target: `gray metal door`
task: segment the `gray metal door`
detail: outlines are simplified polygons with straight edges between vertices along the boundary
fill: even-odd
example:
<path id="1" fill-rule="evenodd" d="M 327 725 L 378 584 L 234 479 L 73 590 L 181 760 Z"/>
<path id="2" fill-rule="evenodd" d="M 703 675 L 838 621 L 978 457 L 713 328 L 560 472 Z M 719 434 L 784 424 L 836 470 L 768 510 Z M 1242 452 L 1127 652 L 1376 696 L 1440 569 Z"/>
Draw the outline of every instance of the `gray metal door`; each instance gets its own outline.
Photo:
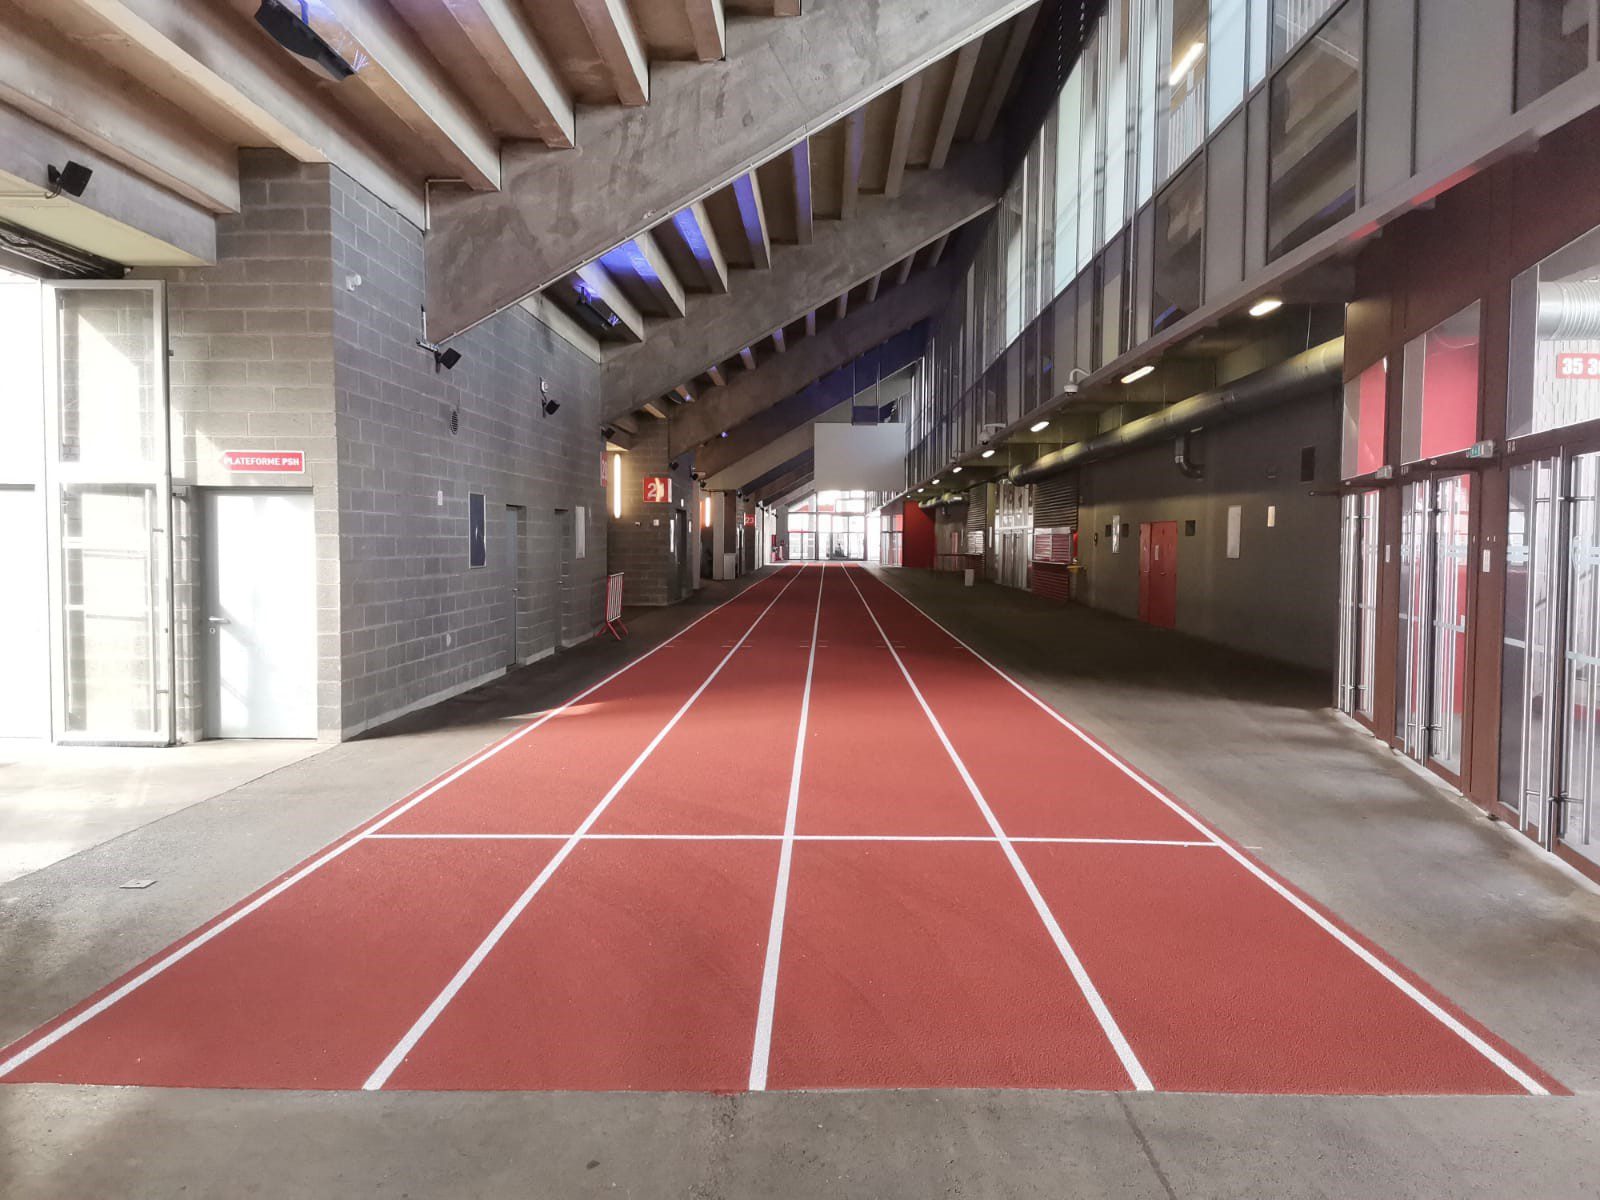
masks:
<path id="1" fill-rule="evenodd" d="M 241 489 L 206 492 L 204 514 L 206 734 L 217 738 L 312 738 L 317 733 L 315 544 L 311 493 Z"/>

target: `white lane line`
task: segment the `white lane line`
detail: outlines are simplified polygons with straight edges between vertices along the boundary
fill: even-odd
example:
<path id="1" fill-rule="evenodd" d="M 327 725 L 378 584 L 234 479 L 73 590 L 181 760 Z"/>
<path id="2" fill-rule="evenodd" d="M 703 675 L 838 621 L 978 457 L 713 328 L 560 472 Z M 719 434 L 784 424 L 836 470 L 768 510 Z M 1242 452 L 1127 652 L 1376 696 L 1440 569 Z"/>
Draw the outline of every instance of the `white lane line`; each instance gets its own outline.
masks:
<path id="1" fill-rule="evenodd" d="M 912 692 L 1002 849 L 1040 918 L 1137 1091 L 1154 1091 L 1152 1083 L 1080 959 L 989 805 L 903 661 L 848 570 L 846 576 L 884 641 Z"/>
<path id="2" fill-rule="evenodd" d="M 581 841 L 605 810 L 720 673 L 738 649 L 804 571 L 789 579 L 696 689 L 597 803 L 574 834 L 570 835 L 532 882 L 517 899 L 390 1052 L 363 1085 L 365 1090 L 379 1090 L 471 977 L 511 926 Z"/>
<path id="3" fill-rule="evenodd" d="M 795 745 L 784 828 L 762 978 L 748 1086 L 752 1092 L 766 1089 L 773 1025 L 773 1016 L 781 947 L 793 853 L 801 779 L 824 587 L 827 576 L 825 565 L 820 577 L 807 669 Z"/>
<path id="4" fill-rule="evenodd" d="M 794 834 L 789 840 L 804 842 L 991 843 L 998 841 L 993 835 L 918 835 Z M 788 834 L 586 833 L 579 840 L 623 841 L 784 841 Z M 1217 843 L 1207 840 L 1127 839 L 1082 837 L 1016 837 L 1009 838 L 1014 843 L 1148 846 L 1217 849 Z M 540 840 L 563 841 L 576 835 L 569 833 L 381 833 L 370 835 L 371 840 L 484 840 Z"/>
<path id="5" fill-rule="evenodd" d="M 1548 1089 L 1338 926 L 1173 799 L 1030 690 L 1001 669 L 907 597 L 889 587 L 893 593 L 1089 747 L 1201 833 L 1208 840 L 1271 889 L 1529 1093 L 1533 1095 L 1549 1095 Z"/>
<path id="6" fill-rule="evenodd" d="M 762 580 L 713 608 L 670 637 L 549 712 L 498 741 L 447 774 L 392 811 L 348 836 L 345 840 L 205 930 L 87 1008 L 0 1064 L 0 1079 L 78 1029 L 311 874 L 366 839 L 436 793 L 677 640 L 705 620 L 767 582 Z"/>

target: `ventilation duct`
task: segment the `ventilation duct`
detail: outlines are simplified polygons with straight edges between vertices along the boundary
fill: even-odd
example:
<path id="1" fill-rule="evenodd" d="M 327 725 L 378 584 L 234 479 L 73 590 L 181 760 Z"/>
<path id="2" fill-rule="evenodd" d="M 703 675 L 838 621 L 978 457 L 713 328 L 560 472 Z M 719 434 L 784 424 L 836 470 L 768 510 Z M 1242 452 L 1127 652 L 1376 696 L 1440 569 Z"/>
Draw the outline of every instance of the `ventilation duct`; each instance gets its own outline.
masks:
<path id="1" fill-rule="evenodd" d="M 1340 337 L 1313 348 L 1279 364 L 1243 378 L 1223 388 L 1196 395 L 1149 416 L 1130 422 L 1108 433 L 1049 453 L 1028 466 L 1013 468 L 1008 477 L 1016 484 L 1036 483 L 1068 469 L 1117 455 L 1152 441 L 1180 435 L 1200 427 L 1235 420 L 1255 412 L 1342 383 L 1344 338 Z"/>
<path id="2" fill-rule="evenodd" d="M 1543 340 L 1556 340 L 1600 338 L 1600 280 L 1586 280 L 1575 282 L 1541 283 L 1538 290 L 1538 337 Z"/>

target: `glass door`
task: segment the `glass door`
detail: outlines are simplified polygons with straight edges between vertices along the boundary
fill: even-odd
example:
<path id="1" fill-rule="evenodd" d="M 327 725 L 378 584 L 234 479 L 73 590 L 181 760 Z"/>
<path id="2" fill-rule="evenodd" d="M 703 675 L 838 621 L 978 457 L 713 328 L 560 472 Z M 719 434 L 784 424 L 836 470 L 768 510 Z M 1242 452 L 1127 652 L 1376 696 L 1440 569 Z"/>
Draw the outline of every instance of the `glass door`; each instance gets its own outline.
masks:
<path id="1" fill-rule="evenodd" d="M 1373 687 L 1379 563 L 1379 516 L 1381 495 L 1376 489 L 1346 496 L 1343 501 L 1341 532 L 1341 605 L 1338 704 L 1341 711 L 1371 719 L 1373 714 Z"/>
<path id="2" fill-rule="evenodd" d="M 1562 674 L 1561 785 L 1552 832 L 1565 846 L 1600 864 L 1600 778 L 1600 717 L 1595 709 L 1600 702 L 1600 453 L 1577 455 L 1571 461 L 1569 476 L 1565 622 Z"/>
<path id="3" fill-rule="evenodd" d="M 1430 644 L 1432 563 L 1431 508 L 1430 483 L 1424 481 L 1406 485 L 1402 492 L 1402 515 L 1400 545 L 1400 601 L 1398 632 L 1396 735 L 1405 754 L 1421 762 L 1427 750 L 1427 688 Z"/>
<path id="4" fill-rule="evenodd" d="M 52 640 L 54 731 L 57 741 L 164 744 L 170 741 L 172 724 L 170 485 L 164 294 L 160 282 L 74 282 L 47 285 L 44 291 L 46 338 L 46 492 Z"/>
<path id="5" fill-rule="evenodd" d="M 1547 719 L 1557 682 L 1552 675 L 1556 659 L 1551 652 L 1557 635 L 1558 597 L 1562 580 L 1557 576 L 1557 547 L 1564 544 L 1555 527 L 1563 511 L 1556 498 L 1559 461 L 1555 458 L 1513 466 L 1510 471 L 1502 673 L 1499 800 L 1524 831 L 1543 827 L 1545 802 L 1550 790 L 1550 768 L 1554 731 Z"/>
<path id="6" fill-rule="evenodd" d="M 1464 474 L 1433 480 L 1432 558 L 1433 564 L 1431 663 L 1429 718 L 1429 752 L 1432 759 L 1451 773 L 1460 775 L 1463 733 L 1469 575 L 1469 513 L 1471 477 Z"/>

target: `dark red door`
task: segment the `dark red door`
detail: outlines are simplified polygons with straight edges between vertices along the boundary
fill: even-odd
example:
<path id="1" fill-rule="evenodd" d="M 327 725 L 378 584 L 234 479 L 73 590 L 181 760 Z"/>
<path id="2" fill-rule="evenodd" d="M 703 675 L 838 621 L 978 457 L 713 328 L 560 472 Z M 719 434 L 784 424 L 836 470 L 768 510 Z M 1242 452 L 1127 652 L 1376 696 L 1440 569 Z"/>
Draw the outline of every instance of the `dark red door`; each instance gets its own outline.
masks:
<path id="1" fill-rule="evenodd" d="M 1171 628 L 1175 627 L 1177 591 L 1176 561 L 1177 551 L 1177 522 L 1156 522 L 1140 524 L 1139 618 L 1156 627 Z"/>

